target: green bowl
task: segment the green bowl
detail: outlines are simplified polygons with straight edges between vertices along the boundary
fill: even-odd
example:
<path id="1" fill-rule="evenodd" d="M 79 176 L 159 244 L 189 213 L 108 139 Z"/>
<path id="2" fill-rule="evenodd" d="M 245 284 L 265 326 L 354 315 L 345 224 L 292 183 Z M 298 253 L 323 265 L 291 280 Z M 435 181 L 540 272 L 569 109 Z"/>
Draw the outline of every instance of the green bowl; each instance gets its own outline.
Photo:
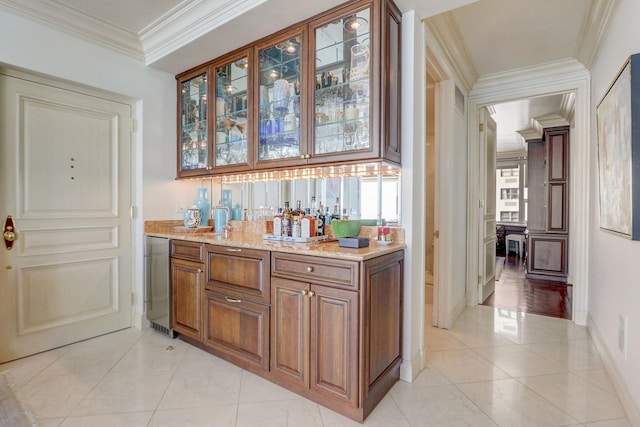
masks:
<path id="1" fill-rule="evenodd" d="M 359 220 L 333 220 L 331 223 L 333 233 L 336 238 L 349 237 L 353 237 L 358 236 L 361 228 L 361 224 Z"/>

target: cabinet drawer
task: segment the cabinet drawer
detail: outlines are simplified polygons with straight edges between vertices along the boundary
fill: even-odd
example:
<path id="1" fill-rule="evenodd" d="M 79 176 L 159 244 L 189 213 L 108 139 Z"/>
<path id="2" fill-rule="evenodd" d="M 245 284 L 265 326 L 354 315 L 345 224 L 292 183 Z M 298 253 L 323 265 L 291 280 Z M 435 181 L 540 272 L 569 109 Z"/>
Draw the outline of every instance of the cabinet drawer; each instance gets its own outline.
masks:
<path id="1" fill-rule="evenodd" d="M 217 292 L 205 291 L 206 301 L 205 306 L 205 344 L 222 357 L 243 366 L 249 364 L 264 370 L 268 370 L 269 362 L 269 306 L 230 297 Z"/>
<path id="2" fill-rule="evenodd" d="M 178 258 L 198 262 L 204 262 L 204 245 L 201 243 L 178 240 L 171 240 L 170 248 L 171 248 L 170 256 L 174 258 Z"/>
<path id="3" fill-rule="evenodd" d="M 349 261 L 283 253 L 272 252 L 272 275 L 299 281 L 306 281 L 314 283 L 325 284 L 336 287 L 351 289 L 358 289 L 359 285 L 359 263 L 355 261 Z"/>
<path id="4" fill-rule="evenodd" d="M 269 252 L 260 250 L 210 245 L 206 245 L 207 273 L 206 288 L 224 293 L 224 294 L 265 304 L 270 304 L 270 278 L 269 274 L 270 268 Z"/>

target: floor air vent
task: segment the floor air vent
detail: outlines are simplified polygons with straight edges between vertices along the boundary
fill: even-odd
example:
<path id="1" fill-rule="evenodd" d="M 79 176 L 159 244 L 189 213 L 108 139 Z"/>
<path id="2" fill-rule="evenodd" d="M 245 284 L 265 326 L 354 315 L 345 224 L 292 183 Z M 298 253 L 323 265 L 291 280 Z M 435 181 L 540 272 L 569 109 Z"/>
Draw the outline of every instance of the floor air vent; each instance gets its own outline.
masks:
<path id="1" fill-rule="evenodd" d="M 168 336 L 174 339 L 177 335 L 173 330 L 165 327 L 152 321 L 150 323 L 150 327 L 163 334 Z"/>

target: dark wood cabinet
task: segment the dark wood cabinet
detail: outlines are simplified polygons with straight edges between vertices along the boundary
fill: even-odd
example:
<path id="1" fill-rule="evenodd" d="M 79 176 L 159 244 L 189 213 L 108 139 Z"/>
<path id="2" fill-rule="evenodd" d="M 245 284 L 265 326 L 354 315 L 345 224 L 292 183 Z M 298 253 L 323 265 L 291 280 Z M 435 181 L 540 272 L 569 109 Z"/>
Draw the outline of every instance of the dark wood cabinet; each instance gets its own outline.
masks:
<path id="1" fill-rule="evenodd" d="M 570 130 L 568 126 L 544 129 L 542 142 L 528 142 L 528 192 L 529 196 L 528 205 L 527 268 L 527 278 L 560 281 L 566 282 L 568 270 L 567 266 L 569 229 L 568 218 L 569 190 L 569 142 Z"/>
<path id="2" fill-rule="evenodd" d="M 272 253 L 271 376 L 274 381 L 360 422 L 364 419 L 398 379 L 401 356 L 403 251 L 399 251 L 362 262 L 328 259 L 285 253 Z M 341 278 L 354 278 L 356 285 L 345 286 Z M 299 276 L 296 280 L 291 277 L 295 274 Z"/>
<path id="3" fill-rule="evenodd" d="M 205 332 L 204 343 L 218 355 L 245 368 L 251 366 L 257 369 L 268 370 L 269 358 L 269 306 L 246 300 L 231 297 L 217 292 L 205 290 Z"/>
<path id="4" fill-rule="evenodd" d="M 272 322 L 272 356 L 271 360 L 272 374 L 280 380 L 298 387 L 307 388 L 318 395 L 347 402 L 350 406 L 357 407 L 357 397 L 358 293 L 325 286 L 274 278 L 272 286 L 273 297 Z"/>
<path id="5" fill-rule="evenodd" d="M 241 48 L 177 76 L 178 88 L 178 178 L 298 166 L 384 160 L 400 166 L 400 112 L 401 12 L 391 0 L 355 0 L 336 7 Z"/>
<path id="6" fill-rule="evenodd" d="M 270 299 L 270 255 L 268 251 L 246 248 L 206 245 L 206 264 L 204 342 L 215 354 L 248 369 L 253 368 L 267 371 L 269 367 Z"/>
<path id="7" fill-rule="evenodd" d="M 270 252 L 253 249 L 210 245 L 206 245 L 206 255 L 207 269 L 206 288 L 217 291 L 230 296 L 269 305 L 270 297 Z"/>
<path id="8" fill-rule="evenodd" d="M 402 298 L 404 251 L 400 250 L 363 261 L 321 257 L 304 254 L 170 240 L 171 268 L 172 327 L 184 340 L 361 423 L 399 378 L 402 338 Z"/>
<path id="9" fill-rule="evenodd" d="M 174 331 L 199 341 L 203 339 L 202 306 L 204 287 L 204 265 L 201 258 L 197 255 L 202 253 L 202 244 L 190 242 L 185 242 L 172 240 L 170 265 L 171 277 L 171 326 Z"/>

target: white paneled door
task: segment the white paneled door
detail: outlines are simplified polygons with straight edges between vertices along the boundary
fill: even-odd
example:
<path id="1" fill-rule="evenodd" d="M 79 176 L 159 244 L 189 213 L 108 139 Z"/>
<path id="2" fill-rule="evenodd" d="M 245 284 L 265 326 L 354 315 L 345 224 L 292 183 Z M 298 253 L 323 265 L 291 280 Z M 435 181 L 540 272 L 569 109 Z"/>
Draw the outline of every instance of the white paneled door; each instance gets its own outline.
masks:
<path id="1" fill-rule="evenodd" d="M 12 249 L 8 249 L 4 238 L 0 252 L 0 363 L 131 326 L 131 221 L 129 215 L 131 203 L 131 106 L 79 91 L 0 74 L 0 225 L 5 225 L 8 215 L 13 219 L 15 236 Z"/>
<path id="2" fill-rule="evenodd" d="M 484 107 L 480 111 L 480 163 L 479 167 L 481 179 L 479 192 L 483 198 L 479 203 L 481 223 L 479 227 L 480 234 L 479 239 L 480 244 L 479 251 L 479 270 L 480 274 L 478 284 L 478 303 L 482 303 L 495 291 L 496 253 L 496 166 L 497 134 L 496 124 Z"/>

